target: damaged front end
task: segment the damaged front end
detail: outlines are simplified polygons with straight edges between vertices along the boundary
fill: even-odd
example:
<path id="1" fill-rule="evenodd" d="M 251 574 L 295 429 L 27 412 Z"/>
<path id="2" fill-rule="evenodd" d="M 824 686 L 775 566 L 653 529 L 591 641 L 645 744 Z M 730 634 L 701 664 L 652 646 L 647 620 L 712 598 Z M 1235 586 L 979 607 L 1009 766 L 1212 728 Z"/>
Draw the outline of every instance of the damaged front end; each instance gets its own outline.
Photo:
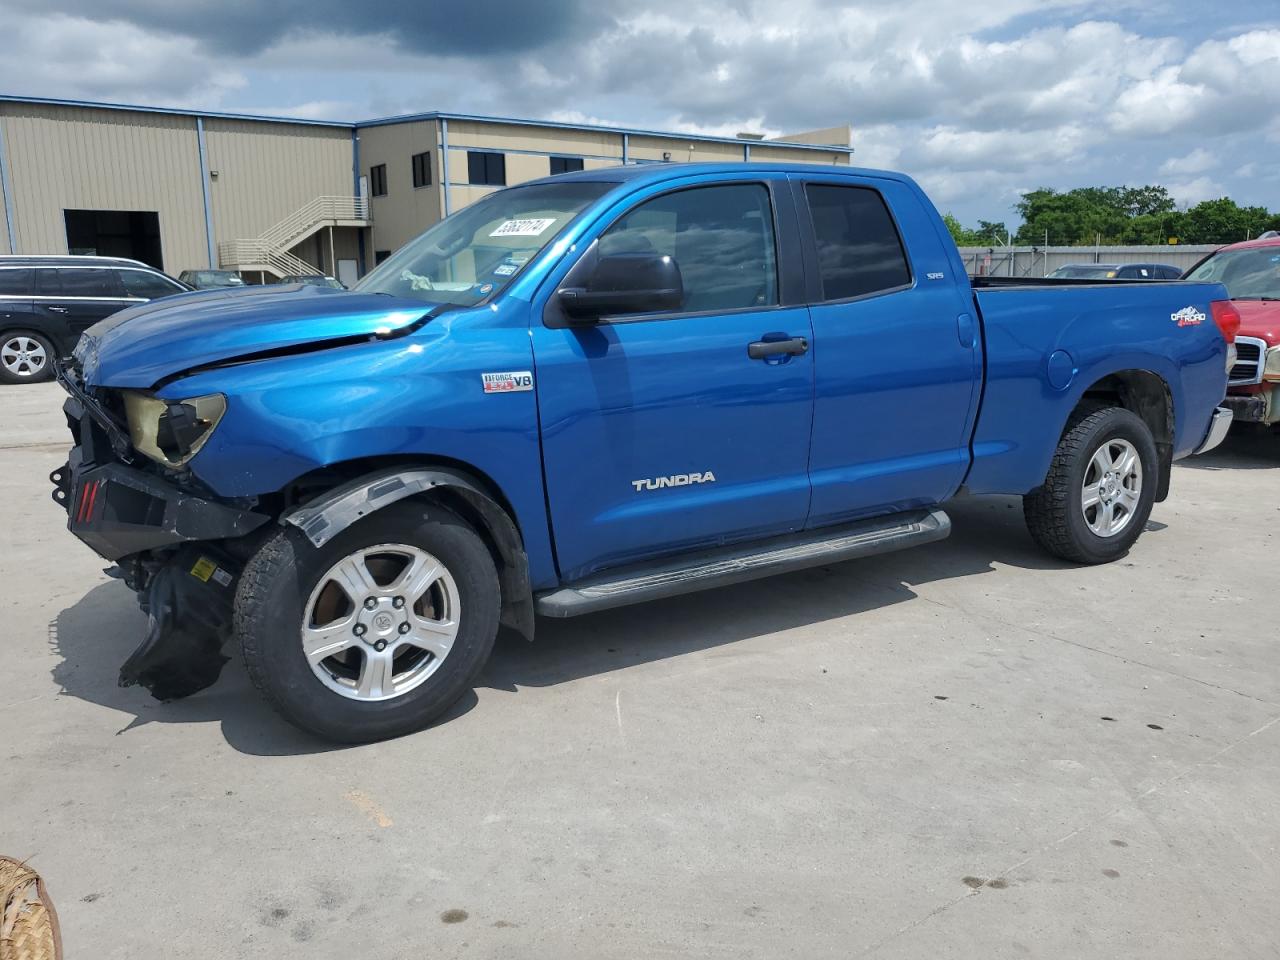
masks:
<path id="1" fill-rule="evenodd" d="M 249 536 L 271 519 L 245 506 L 221 502 L 200 488 L 186 471 L 165 470 L 136 452 L 120 414 L 86 389 L 74 366 L 58 365 L 58 379 L 70 395 L 63 407 L 76 442 L 66 463 L 51 475 L 53 499 L 67 510 L 69 530 L 105 559 L 117 562 L 121 577 L 136 593 L 149 622 L 146 638 L 120 669 L 121 686 L 143 685 L 159 700 L 171 700 L 190 695 L 214 683 L 227 659 L 222 650 L 231 633 L 234 591 Z"/>

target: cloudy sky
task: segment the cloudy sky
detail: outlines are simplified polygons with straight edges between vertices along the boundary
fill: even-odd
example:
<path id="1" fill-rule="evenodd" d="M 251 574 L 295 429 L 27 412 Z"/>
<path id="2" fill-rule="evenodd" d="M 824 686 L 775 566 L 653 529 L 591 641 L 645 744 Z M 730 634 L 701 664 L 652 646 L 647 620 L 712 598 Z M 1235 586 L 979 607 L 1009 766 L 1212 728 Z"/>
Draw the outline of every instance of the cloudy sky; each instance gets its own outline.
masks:
<path id="1" fill-rule="evenodd" d="M 196 2 L 187 0 L 0 0 L 7 50 L 0 62 L 0 92 L 352 120 L 430 109 L 729 134 L 748 129 L 773 134 L 851 123 L 857 163 L 905 170 L 921 180 L 940 207 L 965 219 L 1014 220 L 1010 207 L 1020 191 L 1038 186 L 1163 183 L 1185 204 L 1223 195 L 1280 210 L 1280 4 L 1275 0 L 1110 0 L 1104 4 L 1061 0 L 873 0 L 855 5 L 817 0 L 694 2 L 687 0 L 373 0 L 302 0 Z"/>

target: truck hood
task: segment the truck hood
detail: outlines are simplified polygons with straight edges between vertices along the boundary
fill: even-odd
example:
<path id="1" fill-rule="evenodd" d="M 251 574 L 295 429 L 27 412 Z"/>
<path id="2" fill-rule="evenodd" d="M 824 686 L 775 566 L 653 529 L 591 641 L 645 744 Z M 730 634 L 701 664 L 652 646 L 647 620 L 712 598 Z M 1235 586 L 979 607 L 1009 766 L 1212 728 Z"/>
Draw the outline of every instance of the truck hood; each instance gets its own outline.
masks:
<path id="1" fill-rule="evenodd" d="M 87 384 L 147 389 L 166 377 L 215 363 L 371 336 L 391 334 L 409 327 L 431 314 L 436 305 L 386 296 L 297 284 L 279 286 L 235 288 L 201 291 L 168 297 L 116 313 L 87 329 L 75 351 Z"/>
<path id="2" fill-rule="evenodd" d="M 1233 302 L 1241 316 L 1241 326 L 1237 335 L 1258 338 L 1266 341 L 1269 346 L 1280 345 L 1280 301 L 1234 300 Z"/>

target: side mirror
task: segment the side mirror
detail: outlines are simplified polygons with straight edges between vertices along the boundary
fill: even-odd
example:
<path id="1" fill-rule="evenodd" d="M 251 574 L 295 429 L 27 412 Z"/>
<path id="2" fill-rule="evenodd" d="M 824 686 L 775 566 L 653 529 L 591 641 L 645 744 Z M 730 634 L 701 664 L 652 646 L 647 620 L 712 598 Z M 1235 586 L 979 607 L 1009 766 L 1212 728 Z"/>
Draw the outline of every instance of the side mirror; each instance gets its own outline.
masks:
<path id="1" fill-rule="evenodd" d="M 565 314 L 574 322 L 594 322 L 602 316 L 673 311 L 681 307 L 684 299 L 682 279 L 678 265 L 672 257 L 651 253 L 633 253 L 599 257 L 587 278 L 584 286 L 565 286 L 557 292 Z"/>

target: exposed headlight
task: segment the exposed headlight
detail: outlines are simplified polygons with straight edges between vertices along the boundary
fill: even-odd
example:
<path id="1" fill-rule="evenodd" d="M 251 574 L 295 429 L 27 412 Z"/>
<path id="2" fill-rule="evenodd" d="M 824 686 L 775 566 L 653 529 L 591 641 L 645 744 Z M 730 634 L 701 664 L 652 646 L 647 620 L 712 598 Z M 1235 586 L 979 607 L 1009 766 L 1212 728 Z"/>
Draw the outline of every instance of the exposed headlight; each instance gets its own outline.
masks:
<path id="1" fill-rule="evenodd" d="M 1238 350 L 1234 342 L 1230 342 L 1227 347 L 1226 362 L 1226 369 L 1229 374 L 1238 359 Z"/>
<path id="2" fill-rule="evenodd" d="M 1271 381 L 1280 381 L 1280 345 L 1267 349 L 1263 375 L 1263 379 Z"/>
<path id="3" fill-rule="evenodd" d="M 212 394 L 179 401 L 167 401 L 141 392 L 127 391 L 123 394 L 131 441 L 135 449 L 157 462 L 170 467 L 182 466 L 198 453 L 226 411 L 226 400 L 222 394 Z"/>

